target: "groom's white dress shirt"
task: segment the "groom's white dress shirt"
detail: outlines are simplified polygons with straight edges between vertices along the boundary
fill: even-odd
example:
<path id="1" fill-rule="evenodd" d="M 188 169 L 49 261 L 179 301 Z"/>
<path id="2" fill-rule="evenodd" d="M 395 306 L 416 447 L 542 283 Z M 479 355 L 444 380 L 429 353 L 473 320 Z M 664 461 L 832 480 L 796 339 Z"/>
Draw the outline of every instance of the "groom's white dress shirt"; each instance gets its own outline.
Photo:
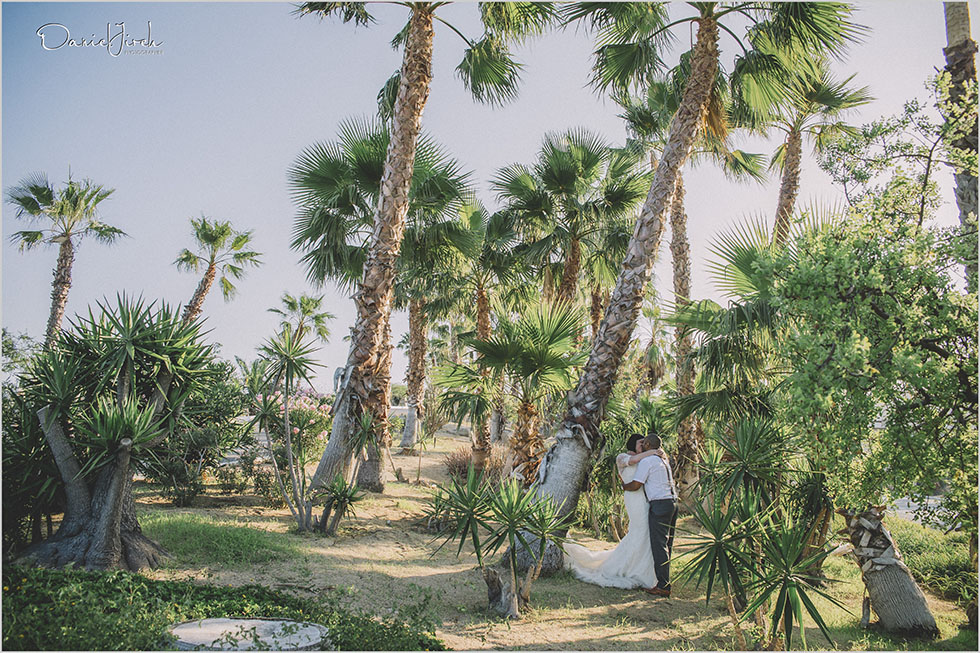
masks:
<path id="1" fill-rule="evenodd" d="M 646 497 L 648 501 L 673 499 L 675 496 L 669 464 L 657 455 L 651 455 L 638 462 L 633 480 L 643 483 Z"/>

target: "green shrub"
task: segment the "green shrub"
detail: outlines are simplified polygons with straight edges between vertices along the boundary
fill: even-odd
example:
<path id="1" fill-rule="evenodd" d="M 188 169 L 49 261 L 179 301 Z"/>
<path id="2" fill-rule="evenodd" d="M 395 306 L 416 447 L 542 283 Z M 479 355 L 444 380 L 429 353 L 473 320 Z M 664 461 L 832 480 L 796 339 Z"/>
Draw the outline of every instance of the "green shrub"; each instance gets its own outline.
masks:
<path id="1" fill-rule="evenodd" d="M 230 521 L 223 521 L 195 514 L 155 511 L 141 517 L 140 522 L 145 533 L 160 544 L 172 555 L 183 563 L 197 565 L 243 566 L 266 563 L 297 552 L 297 547 L 289 536 L 256 529 Z"/>
<path id="2" fill-rule="evenodd" d="M 259 586 L 221 587 L 174 581 L 156 581 L 128 572 L 88 572 L 77 570 L 29 569 L 5 564 L 3 571 L 3 648 L 7 650 L 158 650 L 167 644 L 166 630 L 169 625 L 185 621 L 215 617 L 264 617 L 290 619 L 319 623 L 329 628 L 331 642 L 341 650 L 444 650 L 444 645 L 433 636 L 433 626 L 428 617 L 429 596 L 424 595 L 410 608 L 381 619 L 353 611 L 344 605 L 347 596 L 335 593 L 317 600 L 301 599 Z"/>
<path id="3" fill-rule="evenodd" d="M 977 597 L 978 579 L 976 567 L 971 564 L 966 533 L 946 533 L 899 517 L 889 517 L 887 521 L 887 526 L 895 539 L 906 564 L 915 578 L 921 585 L 944 598 L 964 604 Z"/>
<path id="4" fill-rule="evenodd" d="M 242 494 L 249 488 L 250 480 L 240 468 L 236 465 L 221 465 L 215 471 L 215 478 L 217 482 L 218 490 L 221 494 Z"/>

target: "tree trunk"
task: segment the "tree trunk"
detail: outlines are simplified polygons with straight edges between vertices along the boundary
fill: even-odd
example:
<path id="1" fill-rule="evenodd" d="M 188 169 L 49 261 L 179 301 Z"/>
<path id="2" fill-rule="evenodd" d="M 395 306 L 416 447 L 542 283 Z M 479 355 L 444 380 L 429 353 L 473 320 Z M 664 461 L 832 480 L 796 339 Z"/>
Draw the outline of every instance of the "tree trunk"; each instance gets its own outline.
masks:
<path id="1" fill-rule="evenodd" d="M 537 468 L 537 461 L 544 447 L 538 428 L 538 415 L 536 407 L 530 402 L 523 401 L 518 405 L 515 428 L 510 443 L 511 472 L 523 480 L 526 486 L 534 481 L 534 473 Z"/>
<path id="2" fill-rule="evenodd" d="M 67 505 L 64 517 L 58 531 L 51 537 L 26 549 L 22 555 L 23 559 L 42 566 L 62 567 L 72 563 L 86 569 L 120 568 L 135 571 L 147 567 L 156 567 L 167 554 L 161 547 L 144 536 L 138 523 L 132 492 L 132 470 L 130 466 L 131 439 L 123 439 L 113 460 L 100 471 L 91 485 L 78 473 L 80 468 L 60 424 L 46 419 L 50 411 L 46 407 L 38 415 L 66 488 Z"/>
<path id="3" fill-rule="evenodd" d="M 427 335 L 427 318 L 422 300 L 411 300 L 409 307 L 409 364 L 406 381 L 407 385 L 406 400 L 408 411 L 400 445 L 403 450 L 412 450 L 416 442 L 419 422 L 422 416 L 422 407 L 425 384 Z"/>
<path id="4" fill-rule="evenodd" d="M 60 330 L 72 281 L 71 274 L 74 258 L 74 247 L 70 236 L 66 236 L 60 245 L 58 258 L 52 284 L 50 313 L 46 329 L 45 348 L 49 347 L 57 336 Z"/>
<path id="5" fill-rule="evenodd" d="M 884 513 L 883 508 L 871 508 L 864 512 L 837 510 L 845 518 L 850 541 L 854 548 L 853 553 L 860 568 L 873 610 L 878 616 L 880 626 L 887 632 L 909 636 L 937 637 L 939 633 L 935 620 L 928 607 L 924 594 L 915 582 L 909 570 L 903 561 L 897 545 L 881 521 Z"/>
<path id="6" fill-rule="evenodd" d="M 357 482 L 360 487 L 372 492 L 383 493 L 385 488 L 384 461 L 389 454 L 391 439 L 389 424 L 389 409 L 391 401 L 391 392 L 390 375 L 392 350 L 390 320 L 390 314 L 384 325 L 381 360 L 375 378 L 374 390 L 368 406 L 375 430 L 375 442 L 367 447 L 366 458 L 358 469 Z"/>
<path id="7" fill-rule="evenodd" d="M 185 324 L 194 320 L 201 312 L 204 301 L 216 277 L 216 265 L 212 262 L 208 267 L 195 292 L 192 298 L 185 308 L 182 319 Z"/>
<path id="8" fill-rule="evenodd" d="M 355 298 L 357 317 L 351 336 L 351 344 L 343 381 L 336 397 L 332 432 L 313 479 L 311 490 L 323 486 L 338 473 L 347 471 L 351 461 L 353 432 L 358 428 L 360 416 L 378 394 L 379 375 L 384 358 L 383 345 L 385 325 L 390 316 L 394 279 L 408 208 L 408 199 L 422 114 L 430 90 L 433 31 L 433 8 L 427 4 L 414 4 L 407 31 L 398 94 L 395 103 L 391 133 L 372 238 L 362 280 Z"/>
<path id="9" fill-rule="evenodd" d="M 576 388 L 569 396 L 567 411 L 556 433 L 556 442 L 547 453 L 538 475 L 541 495 L 551 495 L 560 506 L 561 514 L 574 513 L 585 476 L 590 468 L 590 456 L 601 447 L 600 423 L 622 359 L 628 349 L 662 234 L 664 221 L 673 194 L 677 175 L 690 153 L 695 133 L 702 120 L 717 69 L 717 50 L 718 28 L 714 18 L 702 18 L 692 59 L 692 71 L 678 110 L 672 119 L 668 139 L 646 200 L 642 208 L 618 279 L 589 358 Z M 546 562 L 546 572 L 555 570 Z"/>
<path id="10" fill-rule="evenodd" d="M 581 264 L 581 246 L 578 239 L 573 239 L 570 241 L 563 268 L 562 277 L 557 296 L 558 301 L 571 302 L 574 298 L 577 286 L 577 279 Z"/>
<path id="11" fill-rule="evenodd" d="M 944 7 L 947 41 L 947 46 L 944 50 L 946 65 L 945 69 L 950 75 L 951 80 L 950 97 L 954 102 L 960 100 L 968 84 L 977 82 L 975 59 L 978 44 L 971 39 L 969 9 L 967 2 L 944 2 Z M 978 187 L 976 170 L 965 170 L 954 173 L 955 193 L 961 225 L 966 225 L 971 214 L 976 219 L 978 212 Z M 978 148 L 978 130 L 976 116 L 977 108 L 973 105 L 971 126 L 967 133 L 952 143 L 953 147 L 977 154 Z M 977 284 L 977 261 L 974 254 L 965 269 L 971 292 L 976 292 Z"/>
<path id="12" fill-rule="evenodd" d="M 685 192 L 682 173 L 678 172 L 670 217 L 672 236 L 670 247 L 673 265 L 673 279 L 675 302 L 679 308 L 690 303 L 691 264 L 690 251 L 686 230 L 687 217 L 684 206 Z M 699 446 L 694 416 L 688 416 L 678 426 L 678 446 L 674 473 L 681 506 L 688 505 L 699 477 L 698 465 L 699 459 Z M 679 326 L 675 328 L 675 371 L 676 391 L 679 398 L 694 394 L 694 367 L 691 355 L 693 344 L 691 335 L 685 327 Z"/>
<path id="13" fill-rule="evenodd" d="M 591 291 L 590 315 L 591 329 L 591 342 L 594 342 L 598 334 L 599 326 L 602 318 L 604 305 L 603 300 L 603 295 L 601 287 L 598 283 L 595 283 Z"/>
<path id="14" fill-rule="evenodd" d="M 791 220 L 799 188 L 802 148 L 802 135 L 799 130 L 793 129 L 788 134 L 785 142 L 784 163 L 779 196 L 777 205 L 773 239 L 774 244 L 779 245 L 784 243 L 789 234 Z"/>
<path id="15" fill-rule="evenodd" d="M 472 425 L 471 436 L 472 445 L 471 454 L 471 462 L 477 474 L 483 473 L 491 446 L 490 424 L 485 417 Z M 478 339 L 487 340 L 491 336 L 490 313 L 489 299 L 485 288 L 479 286 L 476 292 L 476 334 Z M 483 368 L 482 373 L 485 377 L 489 374 L 489 370 Z"/>

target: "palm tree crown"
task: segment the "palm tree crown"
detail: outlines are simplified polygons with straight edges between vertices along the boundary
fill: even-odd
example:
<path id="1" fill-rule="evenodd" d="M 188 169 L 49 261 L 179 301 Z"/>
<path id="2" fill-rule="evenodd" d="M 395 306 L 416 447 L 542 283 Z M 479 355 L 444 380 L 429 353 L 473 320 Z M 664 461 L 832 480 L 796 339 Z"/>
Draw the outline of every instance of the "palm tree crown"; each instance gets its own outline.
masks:
<path id="1" fill-rule="evenodd" d="M 282 308 L 272 307 L 268 311 L 274 313 L 282 318 L 281 327 L 294 329 L 296 338 L 300 340 L 307 329 L 312 329 L 320 341 L 327 342 L 330 332 L 326 322 L 335 318 L 333 314 L 327 311 L 321 311 L 324 295 L 314 296 L 303 293 L 297 297 L 284 292 L 281 298 Z"/>

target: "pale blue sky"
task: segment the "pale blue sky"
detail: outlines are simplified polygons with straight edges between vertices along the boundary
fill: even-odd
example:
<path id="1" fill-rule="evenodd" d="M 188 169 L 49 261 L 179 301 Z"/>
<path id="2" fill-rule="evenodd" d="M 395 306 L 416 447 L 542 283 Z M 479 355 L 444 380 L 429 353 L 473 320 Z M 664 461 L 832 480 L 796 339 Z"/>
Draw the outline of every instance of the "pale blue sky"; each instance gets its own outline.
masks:
<path id="1" fill-rule="evenodd" d="M 277 319 L 265 309 L 277 305 L 281 293 L 310 291 L 296 253 L 288 248 L 294 213 L 286 182 L 286 170 L 303 148 L 318 140 L 332 140 L 342 118 L 373 115 L 377 92 L 401 59 L 387 44 L 407 17 L 405 8 L 385 5 L 371 7 L 379 22 L 368 28 L 354 28 L 334 19 L 296 18 L 290 4 L 262 3 L 2 3 L 2 185 L 5 190 L 31 172 L 44 171 L 59 184 L 69 171 L 118 189 L 104 205 L 103 219 L 130 234 L 112 248 L 84 241 L 77 254 L 67 315 L 74 315 L 101 298 L 122 291 L 183 304 L 193 292 L 198 280 L 171 265 L 179 250 L 191 244 L 189 218 L 205 214 L 254 231 L 255 248 L 264 253 L 265 265 L 240 281 L 238 297 L 226 304 L 216 288 L 203 306 L 212 340 L 222 344 L 221 355 L 253 358 L 255 347 L 273 333 Z M 447 28 L 436 24 L 434 82 L 423 120 L 425 128 L 472 171 L 485 203 L 494 204 L 486 182 L 502 165 L 531 161 L 545 133 L 583 125 L 618 143 L 626 136 L 615 105 L 586 88 L 592 43 L 588 35 L 572 30 L 547 35 L 517 50 L 526 67 L 521 97 L 504 108 L 490 108 L 471 101 L 454 74 L 464 43 Z M 879 100 L 852 115 L 855 124 L 898 111 L 906 98 L 925 97 L 924 80 L 943 64 L 945 37 L 941 2 L 901 0 L 859 3 L 857 19 L 873 30 L 837 70 L 870 87 Z M 748 215 L 772 216 L 779 187 L 775 178 L 766 185 L 734 186 L 706 166 L 687 174 L 687 199 L 694 264 L 694 296 L 714 296 L 704 267 L 711 238 L 731 222 Z M 55 248 L 20 254 L 6 236 L 21 227 L 7 204 L 3 206 L 2 322 L 9 330 L 41 336 L 46 321 Z M 110 56 L 98 47 L 44 51 L 35 32 L 44 23 L 62 23 L 80 38 L 105 31 L 106 23 L 124 22 L 130 34 L 142 39 L 149 21 L 163 54 Z M 336 315 L 331 341 L 319 355 L 326 368 L 316 385 L 325 390 L 334 367 L 345 363 L 348 344 L 342 341 L 354 317 L 352 301 L 327 284 L 327 308 Z M 806 162 L 800 200 L 832 204 L 841 196 L 812 161 Z M 477 8 L 462 2 L 442 9 L 440 14 L 469 34 L 477 34 Z M 667 295 L 671 287 L 666 246 L 656 273 L 656 285 Z M 396 312 L 392 326 L 396 339 L 407 329 L 407 315 Z M 407 362 L 397 351 L 392 378 L 401 382 Z M 743 148 L 770 153 L 776 143 L 751 142 Z M 723 37 L 723 60 L 729 60 L 737 45 Z"/>

